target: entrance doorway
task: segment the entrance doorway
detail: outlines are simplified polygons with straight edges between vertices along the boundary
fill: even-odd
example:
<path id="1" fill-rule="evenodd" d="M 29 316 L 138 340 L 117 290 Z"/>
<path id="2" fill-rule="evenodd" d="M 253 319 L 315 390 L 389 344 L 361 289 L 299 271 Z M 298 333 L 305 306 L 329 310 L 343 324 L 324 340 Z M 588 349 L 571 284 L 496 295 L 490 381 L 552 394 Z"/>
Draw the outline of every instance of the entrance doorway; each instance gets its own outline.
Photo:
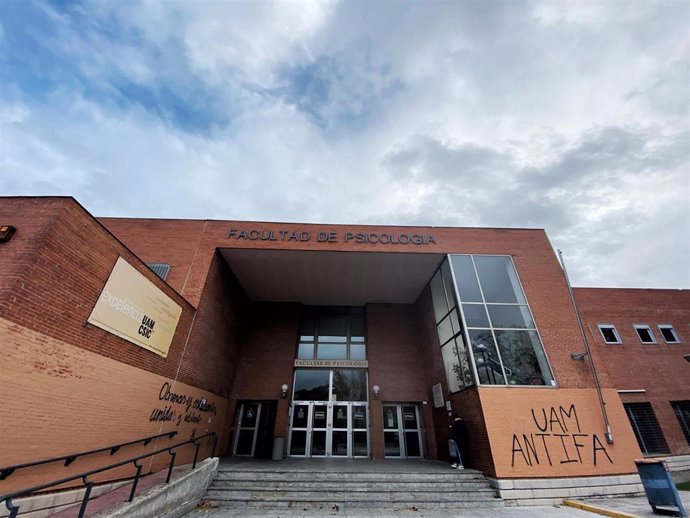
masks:
<path id="1" fill-rule="evenodd" d="M 423 456 L 422 441 L 422 428 L 420 422 L 420 415 L 418 406 L 414 404 L 387 403 L 382 405 L 384 428 L 384 452 L 386 458 L 418 458 Z"/>
<path id="2" fill-rule="evenodd" d="M 233 445 L 233 455 L 260 458 L 270 458 L 272 453 L 273 435 L 276 413 L 277 401 L 248 401 L 238 401 L 236 420 L 236 427 Z"/>
<path id="3" fill-rule="evenodd" d="M 293 404 L 291 414 L 291 429 L 289 445 L 289 456 L 314 457 L 339 457 L 346 458 L 369 457 L 368 422 L 368 407 L 367 403 L 343 402 L 336 403 L 330 402 L 300 402 Z"/>
<path id="4" fill-rule="evenodd" d="M 296 369 L 293 387 L 293 401 L 291 407 L 289 426 L 288 455 L 299 457 L 327 457 L 344 458 L 369 457 L 369 420 L 367 394 L 367 375 L 364 369 Z"/>

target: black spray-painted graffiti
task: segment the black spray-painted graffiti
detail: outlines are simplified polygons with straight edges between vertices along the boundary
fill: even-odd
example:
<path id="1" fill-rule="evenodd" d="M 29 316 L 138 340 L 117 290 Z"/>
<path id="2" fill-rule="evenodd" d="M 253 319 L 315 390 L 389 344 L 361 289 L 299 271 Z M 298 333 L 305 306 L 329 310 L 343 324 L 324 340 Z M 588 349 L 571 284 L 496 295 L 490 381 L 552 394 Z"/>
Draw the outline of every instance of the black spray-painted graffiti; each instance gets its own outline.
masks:
<path id="1" fill-rule="evenodd" d="M 547 462 L 550 467 L 556 462 L 561 464 L 576 463 L 582 464 L 585 460 L 590 458 L 596 467 L 598 460 L 606 459 L 612 464 L 612 460 L 604 445 L 597 434 L 587 434 L 582 432 L 575 405 L 571 404 L 567 409 L 563 406 L 551 407 L 548 411 L 544 407 L 538 410 L 532 409 L 531 414 L 534 425 L 538 428 L 538 433 L 513 434 L 512 443 L 512 459 L 511 466 L 515 466 L 516 458 L 529 466 L 539 465 Z"/>
<path id="2" fill-rule="evenodd" d="M 172 392 L 170 382 L 164 382 L 159 392 L 159 400 L 167 402 L 166 406 L 153 409 L 150 415 L 150 422 L 176 422 L 177 427 L 183 422 L 197 424 L 201 422 L 201 413 L 211 413 L 215 416 L 217 413 L 216 405 L 208 402 L 205 398 L 196 398 L 185 394 Z"/>

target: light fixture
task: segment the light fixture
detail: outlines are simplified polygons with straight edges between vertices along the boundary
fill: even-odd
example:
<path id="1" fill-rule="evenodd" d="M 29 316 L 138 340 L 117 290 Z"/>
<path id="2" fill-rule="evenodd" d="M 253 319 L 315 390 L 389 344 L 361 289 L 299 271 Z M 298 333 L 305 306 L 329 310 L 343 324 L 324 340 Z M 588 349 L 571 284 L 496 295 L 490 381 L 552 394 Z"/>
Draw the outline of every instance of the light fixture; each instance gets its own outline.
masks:
<path id="1" fill-rule="evenodd" d="M 577 361 L 583 361 L 584 359 L 588 354 L 587 352 L 582 352 L 580 353 L 571 353 L 570 356 L 572 360 Z"/>
<path id="2" fill-rule="evenodd" d="M 380 392 L 380 387 L 377 385 L 373 385 L 372 390 L 375 400 L 376 398 L 377 400 Z"/>
<path id="3" fill-rule="evenodd" d="M 282 394 L 282 398 L 286 398 L 289 387 L 288 384 L 283 384 L 281 387 Z"/>
<path id="4" fill-rule="evenodd" d="M 687 354 L 682 357 L 686 360 L 684 361 L 690 362 L 690 354 Z"/>

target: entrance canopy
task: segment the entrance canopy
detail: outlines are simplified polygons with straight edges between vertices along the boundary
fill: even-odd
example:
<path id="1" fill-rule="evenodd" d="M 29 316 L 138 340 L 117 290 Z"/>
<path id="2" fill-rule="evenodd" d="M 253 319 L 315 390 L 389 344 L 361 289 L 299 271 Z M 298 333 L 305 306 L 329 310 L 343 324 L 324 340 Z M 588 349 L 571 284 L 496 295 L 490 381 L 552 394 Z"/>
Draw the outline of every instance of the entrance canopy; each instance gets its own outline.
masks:
<path id="1" fill-rule="evenodd" d="M 298 302 L 308 305 L 338 305 L 359 306 L 369 303 L 414 303 L 445 256 L 441 254 L 361 252 L 307 251 L 247 249 L 225 249 L 219 250 L 250 298 L 255 301 Z"/>

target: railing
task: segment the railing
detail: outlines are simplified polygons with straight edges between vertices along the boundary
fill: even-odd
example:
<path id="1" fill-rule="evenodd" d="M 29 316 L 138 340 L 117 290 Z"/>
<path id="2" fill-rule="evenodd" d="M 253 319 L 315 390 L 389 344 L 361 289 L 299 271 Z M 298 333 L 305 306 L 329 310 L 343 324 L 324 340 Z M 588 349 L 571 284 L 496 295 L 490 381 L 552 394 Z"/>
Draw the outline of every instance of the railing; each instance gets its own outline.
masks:
<path id="1" fill-rule="evenodd" d="M 0 505 L 3 501 L 10 513 L 8 518 L 16 518 L 20 508 L 12 503 L 12 499 L 24 496 L 80 479 L 84 482 L 85 491 L 77 518 L 83 518 L 94 482 L 88 480 L 89 476 L 123 466 L 132 463 L 136 470 L 136 474 L 134 478 L 128 501 L 133 501 L 143 466 L 138 462 L 143 459 L 167 452 L 171 456 L 166 479 L 166 484 L 170 482 L 177 452 L 172 450 L 188 444 L 195 444 L 195 451 L 192 469 L 196 468 L 200 447 L 200 440 L 206 438 L 212 438 L 213 442 L 211 457 L 215 456 L 217 438 L 216 433 L 212 432 L 198 437 L 194 437 L 167 447 L 134 457 L 100 468 L 91 470 L 58 480 L 17 491 L 0 496 Z M 70 456 L 66 456 L 9 467 L 13 468 L 23 467 L 61 460 L 65 460 L 76 455 L 76 457 L 94 453 L 100 451 L 106 451 L 117 446 L 103 448 Z M 142 442 L 146 444 L 157 437 L 170 435 L 166 433 L 153 437 L 119 445 L 120 446 Z M 169 432 L 174 434 L 178 432 Z"/>
<path id="2" fill-rule="evenodd" d="M 5 467 L 0 467 L 0 481 L 4 480 L 10 476 L 18 469 L 30 467 L 65 460 L 64 466 L 66 467 L 73 463 L 77 458 L 106 451 L 110 451 L 111 456 L 115 454 L 122 447 L 141 443 L 145 446 L 155 439 L 166 436 L 171 438 L 178 434 L 177 430 L 165 433 L 155 435 L 132 441 L 120 443 L 113 445 L 97 449 L 40 460 L 27 463 L 14 465 Z"/>

